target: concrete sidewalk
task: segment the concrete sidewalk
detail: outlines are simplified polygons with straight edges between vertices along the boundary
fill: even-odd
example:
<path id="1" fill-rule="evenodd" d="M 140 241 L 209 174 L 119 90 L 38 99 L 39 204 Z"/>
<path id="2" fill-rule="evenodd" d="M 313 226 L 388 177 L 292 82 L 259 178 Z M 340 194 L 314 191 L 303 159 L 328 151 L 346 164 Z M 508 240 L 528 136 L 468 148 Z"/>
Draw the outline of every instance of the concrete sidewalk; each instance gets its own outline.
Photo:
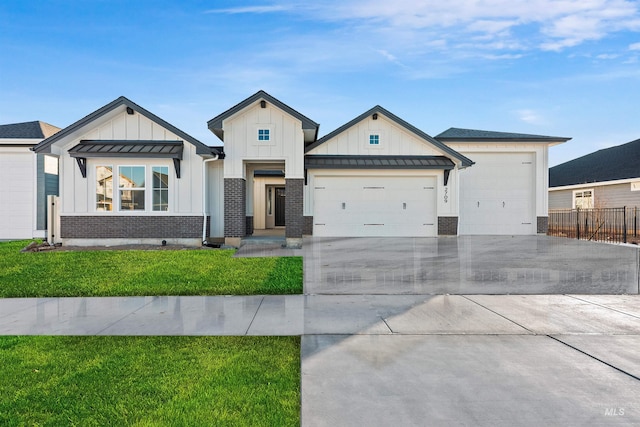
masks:
<path id="1" fill-rule="evenodd" d="M 37 334 L 58 335 L 302 335 L 302 424 L 310 426 L 463 425 L 511 426 L 520 425 L 640 425 L 640 296 L 548 295 L 489 296 L 469 295 L 293 295 L 287 296 L 63 298 L 27 299 L 0 299 L 0 334 L 21 335 Z"/>

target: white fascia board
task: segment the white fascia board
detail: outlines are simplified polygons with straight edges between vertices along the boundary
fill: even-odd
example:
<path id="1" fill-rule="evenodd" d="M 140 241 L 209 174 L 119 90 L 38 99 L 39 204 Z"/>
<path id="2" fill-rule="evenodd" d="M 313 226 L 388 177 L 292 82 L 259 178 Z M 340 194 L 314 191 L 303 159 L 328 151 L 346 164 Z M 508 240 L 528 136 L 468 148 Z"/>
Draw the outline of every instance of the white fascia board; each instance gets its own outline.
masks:
<path id="1" fill-rule="evenodd" d="M 555 191 L 570 190 L 582 188 L 588 188 L 595 187 L 612 185 L 625 184 L 635 182 L 640 182 L 640 177 L 636 178 L 617 180 L 587 183 L 571 185 L 555 187 L 550 187 L 548 191 Z"/>

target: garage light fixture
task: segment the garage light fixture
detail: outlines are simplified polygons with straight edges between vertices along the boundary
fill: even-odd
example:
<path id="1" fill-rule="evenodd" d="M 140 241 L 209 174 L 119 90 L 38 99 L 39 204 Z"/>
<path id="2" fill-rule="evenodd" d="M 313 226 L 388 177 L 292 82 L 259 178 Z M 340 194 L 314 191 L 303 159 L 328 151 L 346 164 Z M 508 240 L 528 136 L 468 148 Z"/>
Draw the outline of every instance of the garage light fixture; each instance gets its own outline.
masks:
<path id="1" fill-rule="evenodd" d="M 375 112 L 372 116 L 373 121 L 374 120 L 377 120 L 378 116 L 377 112 L 376 114 Z"/>
<path id="2" fill-rule="evenodd" d="M 134 110 L 130 107 L 126 107 L 126 111 L 128 115 L 132 115 L 134 114 Z"/>
<path id="3" fill-rule="evenodd" d="M 261 108 L 266 108 L 266 102 L 265 100 L 261 100 L 260 103 Z"/>

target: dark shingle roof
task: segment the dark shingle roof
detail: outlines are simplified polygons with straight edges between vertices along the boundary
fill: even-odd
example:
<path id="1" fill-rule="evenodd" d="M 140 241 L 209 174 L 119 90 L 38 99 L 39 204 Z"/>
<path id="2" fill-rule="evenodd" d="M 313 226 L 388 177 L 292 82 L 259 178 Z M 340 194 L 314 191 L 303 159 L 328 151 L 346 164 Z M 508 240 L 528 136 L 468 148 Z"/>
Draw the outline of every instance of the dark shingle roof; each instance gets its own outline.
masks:
<path id="1" fill-rule="evenodd" d="M 572 138 L 538 135 L 490 131 L 456 128 L 451 128 L 434 137 L 438 140 L 445 141 L 475 141 L 498 140 L 503 140 L 529 142 L 566 142 Z"/>
<path id="2" fill-rule="evenodd" d="M 219 154 L 216 149 L 209 147 L 190 135 L 167 122 L 123 96 L 120 97 L 86 116 L 55 134 L 47 138 L 33 148 L 34 151 L 48 153 L 52 144 L 73 133 L 97 119 L 121 106 L 127 107 L 153 121 L 196 147 L 196 154 L 203 155 Z"/>
<path id="3" fill-rule="evenodd" d="M 444 156 L 412 156 L 374 155 L 370 156 L 364 155 L 360 156 L 356 155 L 307 155 L 305 158 L 305 168 L 308 169 L 412 169 L 444 169 L 449 170 L 454 168 L 455 164 L 448 158 Z"/>
<path id="4" fill-rule="evenodd" d="M 41 121 L 33 121 L 28 122 L 0 125 L 0 139 L 44 139 L 58 132 L 60 128 Z"/>
<path id="5" fill-rule="evenodd" d="M 224 141 L 224 136 L 222 124 L 225 119 L 235 114 L 250 105 L 262 99 L 274 105 L 302 122 L 302 128 L 306 131 L 311 131 L 312 135 L 309 139 L 316 140 L 319 127 L 319 124 L 300 113 L 262 90 L 254 94 L 224 112 L 213 118 L 207 122 L 208 128 L 219 138 Z"/>
<path id="6" fill-rule="evenodd" d="M 549 169 L 549 186 L 553 187 L 609 181 L 636 178 L 640 177 L 640 139 L 622 145 L 600 150 L 553 167 Z"/>
<path id="7" fill-rule="evenodd" d="M 459 160 L 464 167 L 474 165 L 473 161 L 437 140 L 427 134 L 419 129 L 378 105 L 369 110 L 311 144 L 305 148 L 305 152 L 309 152 L 315 148 L 355 125 L 367 117 L 376 113 L 380 114 L 423 139 L 442 151 Z"/>

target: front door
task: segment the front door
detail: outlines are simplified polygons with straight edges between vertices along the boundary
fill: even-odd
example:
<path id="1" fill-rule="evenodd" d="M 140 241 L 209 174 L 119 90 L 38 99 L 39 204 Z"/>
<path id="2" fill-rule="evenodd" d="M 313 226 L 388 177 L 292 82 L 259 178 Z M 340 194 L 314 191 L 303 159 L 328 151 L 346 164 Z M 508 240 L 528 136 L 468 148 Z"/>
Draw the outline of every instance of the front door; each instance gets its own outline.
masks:
<path id="1" fill-rule="evenodd" d="M 275 226 L 285 226 L 285 187 L 275 187 Z"/>

